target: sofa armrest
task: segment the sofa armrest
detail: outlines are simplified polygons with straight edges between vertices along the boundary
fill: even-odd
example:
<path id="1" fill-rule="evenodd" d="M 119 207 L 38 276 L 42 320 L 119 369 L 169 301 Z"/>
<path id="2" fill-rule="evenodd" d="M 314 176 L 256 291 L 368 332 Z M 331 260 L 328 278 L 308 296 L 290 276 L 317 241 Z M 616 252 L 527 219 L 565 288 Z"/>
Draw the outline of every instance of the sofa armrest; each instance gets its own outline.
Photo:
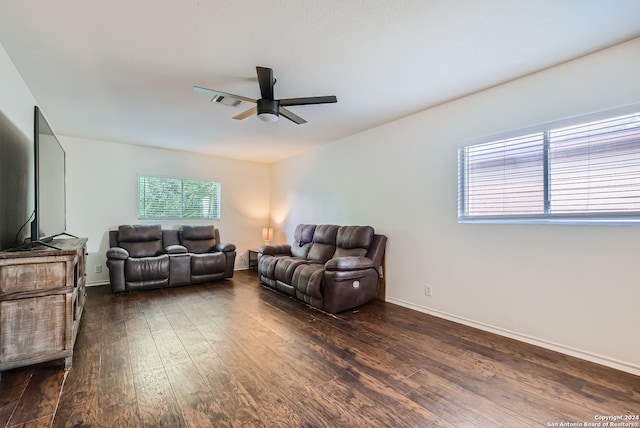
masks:
<path id="1" fill-rule="evenodd" d="M 215 250 L 217 251 L 224 252 L 231 252 L 236 250 L 236 248 L 235 244 L 229 243 L 220 243 L 215 246 Z"/>
<path id="2" fill-rule="evenodd" d="M 291 246 L 288 244 L 282 244 L 278 245 L 264 245 L 258 248 L 259 253 L 263 255 L 291 255 Z"/>
<path id="3" fill-rule="evenodd" d="M 125 291 L 126 287 L 125 275 L 124 271 L 126 262 L 130 255 L 126 249 L 119 247 L 112 247 L 108 249 L 106 254 L 107 258 L 106 266 L 108 267 L 110 284 L 113 292 L 120 292 Z"/>
<path id="4" fill-rule="evenodd" d="M 164 249 L 165 253 L 170 254 L 181 254 L 186 253 L 188 252 L 187 248 L 181 245 L 173 244 L 175 245 L 170 245 L 168 246 Z"/>
<path id="5" fill-rule="evenodd" d="M 112 247 L 106 252 L 107 259 L 124 260 L 128 259 L 129 257 L 129 253 L 126 249 L 119 247 Z"/>
<path id="6" fill-rule="evenodd" d="M 366 257 L 358 256 L 349 256 L 345 257 L 340 257 L 331 259 L 325 263 L 325 269 L 328 271 L 349 271 L 369 269 L 375 267 L 373 262 L 374 261 Z"/>

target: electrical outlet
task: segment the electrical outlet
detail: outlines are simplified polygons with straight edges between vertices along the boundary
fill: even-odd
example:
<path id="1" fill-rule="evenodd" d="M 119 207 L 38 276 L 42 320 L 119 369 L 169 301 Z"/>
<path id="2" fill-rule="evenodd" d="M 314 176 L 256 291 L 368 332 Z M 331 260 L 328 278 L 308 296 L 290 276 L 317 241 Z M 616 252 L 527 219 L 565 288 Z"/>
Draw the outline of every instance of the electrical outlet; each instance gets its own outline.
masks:
<path id="1" fill-rule="evenodd" d="M 433 296 L 432 295 L 432 285 L 428 284 L 426 284 L 425 287 L 425 295 L 429 297 Z"/>
<path id="2" fill-rule="evenodd" d="M 94 268 L 94 273 L 101 273 L 102 271 L 102 266 L 100 265 L 95 265 Z"/>

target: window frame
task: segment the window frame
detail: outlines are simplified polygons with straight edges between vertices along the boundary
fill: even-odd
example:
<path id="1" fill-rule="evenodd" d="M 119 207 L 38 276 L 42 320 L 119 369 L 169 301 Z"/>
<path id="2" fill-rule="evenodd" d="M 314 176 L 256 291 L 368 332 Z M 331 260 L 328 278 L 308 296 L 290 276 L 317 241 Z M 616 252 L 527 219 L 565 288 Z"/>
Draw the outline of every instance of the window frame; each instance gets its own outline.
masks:
<path id="1" fill-rule="evenodd" d="M 137 178 L 137 219 L 143 221 L 148 220 L 153 221 L 172 220 L 205 221 L 219 221 L 221 218 L 221 202 L 222 184 L 220 180 L 216 179 L 210 179 L 204 180 L 202 179 L 188 178 L 180 176 L 169 176 L 138 173 Z M 176 180 L 180 181 L 180 216 L 142 216 L 141 203 L 141 197 L 140 186 L 142 178 L 148 178 L 168 180 Z M 184 216 L 185 211 L 184 206 L 184 181 L 191 181 L 214 184 L 216 188 L 216 199 L 214 216 L 210 217 L 192 217 Z"/>
<path id="2" fill-rule="evenodd" d="M 619 116 L 634 114 L 640 114 L 640 104 L 621 108 L 549 123 L 496 136 L 484 138 L 458 148 L 457 164 L 458 176 L 458 190 L 457 195 L 458 223 L 535 224 L 609 224 L 613 225 L 632 224 L 640 224 L 640 211 L 622 211 L 602 213 L 591 212 L 557 213 L 551 212 L 551 184 L 553 180 L 549 170 L 550 166 L 549 155 L 551 151 L 549 133 L 562 128 L 583 125 L 602 120 L 613 119 Z M 544 170 L 542 179 L 544 192 L 543 199 L 543 212 L 539 214 L 507 214 L 485 215 L 467 215 L 467 196 L 465 192 L 467 185 L 468 163 L 465 158 L 465 150 L 471 147 L 525 136 L 542 132 L 543 138 L 543 166 Z"/>

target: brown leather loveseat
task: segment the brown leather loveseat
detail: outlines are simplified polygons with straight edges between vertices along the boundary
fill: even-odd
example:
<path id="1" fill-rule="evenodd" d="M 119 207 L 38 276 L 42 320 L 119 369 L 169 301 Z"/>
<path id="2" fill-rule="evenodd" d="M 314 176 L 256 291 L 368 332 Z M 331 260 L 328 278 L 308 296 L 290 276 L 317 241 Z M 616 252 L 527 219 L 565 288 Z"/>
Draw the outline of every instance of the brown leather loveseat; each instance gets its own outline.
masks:
<path id="1" fill-rule="evenodd" d="M 296 227 L 293 245 L 273 245 L 260 247 L 258 257 L 258 270 L 261 283 L 293 296 L 314 307 L 330 313 L 336 313 L 357 307 L 376 297 L 381 265 L 387 238 L 383 235 L 376 234 L 371 226 L 346 226 L 301 224 Z"/>
<path id="2" fill-rule="evenodd" d="M 160 225 L 122 225 L 116 230 L 109 231 L 110 248 L 107 252 L 107 263 L 112 291 L 116 292 L 200 283 L 233 277 L 236 249 L 235 244 L 221 243 L 218 229 L 211 225 L 182 225 L 177 229 L 162 229 Z"/>

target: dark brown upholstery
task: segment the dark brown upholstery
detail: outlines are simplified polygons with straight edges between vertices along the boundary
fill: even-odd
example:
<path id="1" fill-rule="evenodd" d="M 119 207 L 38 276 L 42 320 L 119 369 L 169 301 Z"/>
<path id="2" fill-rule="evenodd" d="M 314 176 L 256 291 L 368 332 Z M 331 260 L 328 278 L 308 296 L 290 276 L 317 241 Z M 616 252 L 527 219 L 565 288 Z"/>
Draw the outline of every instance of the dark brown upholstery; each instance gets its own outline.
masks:
<path id="1" fill-rule="evenodd" d="M 374 234 L 373 228 L 368 226 L 364 227 L 352 226 L 341 226 L 338 230 L 336 238 L 336 250 L 333 256 L 335 258 L 350 256 L 365 256 L 372 242 Z"/>
<path id="2" fill-rule="evenodd" d="M 109 231 L 110 248 L 107 252 L 107 263 L 112 291 L 116 292 L 129 290 L 191 284 L 211 281 L 232 277 L 236 257 L 235 244 L 221 243 L 218 230 L 213 225 L 180 226 L 178 230 L 163 230 L 160 225 L 124 225 L 115 230 Z"/>
<path id="3" fill-rule="evenodd" d="M 317 226 L 313 236 L 313 241 L 307 257 L 308 260 L 320 263 L 324 263 L 332 257 L 336 248 L 336 238 L 339 226 L 331 225 L 321 225 Z"/>
<path id="4" fill-rule="evenodd" d="M 162 230 L 160 225 L 126 225 L 118 227 L 119 246 L 128 251 L 131 257 L 155 257 L 163 253 L 162 236 Z"/>
<path id="5" fill-rule="evenodd" d="M 293 245 L 262 246 L 259 251 L 258 270 L 262 283 L 291 295 L 313 306 L 328 312 L 335 313 L 354 308 L 367 302 L 376 296 L 380 269 L 386 244 L 386 236 L 375 234 L 373 227 L 367 226 L 314 225 L 301 224 L 295 229 Z"/>
<path id="6" fill-rule="evenodd" d="M 214 226 L 205 225 L 199 226 L 190 226 L 182 225 L 179 229 L 179 235 L 181 244 L 186 247 L 189 252 L 194 253 L 205 253 L 214 251 L 216 244 L 217 244 L 215 236 Z"/>
<path id="7" fill-rule="evenodd" d="M 316 225 L 299 224 L 294 233 L 294 242 L 291 246 L 291 254 L 296 257 L 304 258 L 306 259 L 310 249 L 316 227 Z"/>

